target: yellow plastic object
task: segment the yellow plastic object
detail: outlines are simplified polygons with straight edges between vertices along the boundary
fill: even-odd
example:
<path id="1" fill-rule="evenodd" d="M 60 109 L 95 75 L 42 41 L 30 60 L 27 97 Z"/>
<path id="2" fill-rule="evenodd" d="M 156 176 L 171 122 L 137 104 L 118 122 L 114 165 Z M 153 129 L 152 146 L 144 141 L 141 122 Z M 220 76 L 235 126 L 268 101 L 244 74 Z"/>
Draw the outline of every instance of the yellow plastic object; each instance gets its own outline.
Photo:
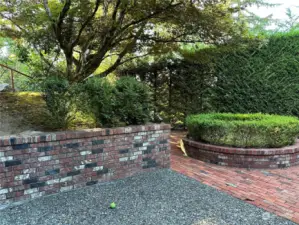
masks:
<path id="1" fill-rule="evenodd" d="M 184 156 L 188 156 L 185 149 L 184 144 L 182 139 L 180 139 L 179 144 L 179 146 L 178 146 L 182 151 L 184 154 Z"/>

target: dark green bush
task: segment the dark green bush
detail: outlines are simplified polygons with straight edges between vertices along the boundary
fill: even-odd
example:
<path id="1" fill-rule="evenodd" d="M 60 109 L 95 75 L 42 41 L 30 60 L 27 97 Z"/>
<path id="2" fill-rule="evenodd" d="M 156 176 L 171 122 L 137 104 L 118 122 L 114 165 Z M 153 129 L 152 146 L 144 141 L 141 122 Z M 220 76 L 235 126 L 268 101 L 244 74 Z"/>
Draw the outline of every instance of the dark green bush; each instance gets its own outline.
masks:
<path id="1" fill-rule="evenodd" d="M 118 118 L 127 125 L 136 125 L 143 124 L 150 121 L 150 113 L 152 109 L 150 92 L 148 86 L 143 83 L 139 82 L 134 78 L 130 77 L 123 77 L 116 81 L 115 88 L 115 112 Z"/>
<path id="2" fill-rule="evenodd" d="M 281 147 L 293 144 L 299 132 L 299 120 L 295 117 L 264 114 L 259 113 L 257 114 L 242 114 L 220 113 L 215 113 L 213 114 L 201 114 L 189 116 L 186 121 L 190 137 L 195 140 L 202 141 L 212 144 L 239 147 Z"/>
<path id="3" fill-rule="evenodd" d="M 252 46 L 245 49 L 230 52 L 219 57 L 216 64 L 214 73 L 217 80 L 211 89 L 211 97 L 210 101 L 215 111 L 220 112 L 243 113 L 255 113 L 259 112 L 264 113 L 284 115 L 299 116 L 299 53 L 299 47 L 298 43 L 299 37 L 299 31 L 291 33 L 276 34 L 272 36 L 263 44 L 259 46 Z"/>
<path id="4" fill-rule="evenodd" d="M 210 64 L 199 62 L 195 62 L 192 60 L 179 59 L 173 56 L 169 56 L 155 61 L 156 62 L 142 61 L 138 61 L 138 63 L 128 64 L 121 70 L 117 71 L 122 75 L 130 75 L 138 78 L 143 82 L 149 85 L 152 91 L 153 101 L 153 117 L 156 122 L 163 120 L 164 122 L 171 123 L 173 128 L 183 128 L 186 115 L 205 112 L 209 109 L 209 100 L 207 99 L 205 94 L 214 79 L 215 75 L 211 73 Z M 209 54 L 208 58 L 211 58 Z"/>
<path id="5" fill-rule="evenodd" d="M 67 128 L 68 124 L 71 119 L 69 114 L 70 108 L 70 97 L 68 93 L 69 85 L 69 84 L 66 80 L 59 77 L 50 77 L 44 81 L 43 86 L 45 97 L 46 105 L 48 110 L 50 114 L 49 126 L 53 129 L 63 129 Z"/>
<path id="6" fill-rule="evenodd" d="M 88 92 L 87 94 L 83 84 L 79 83 L 70 85 L 68 81 L 60 77 L 50 77 L 44 81 L 42 86 L 43 86 L 44 97 L 49 114 L 50 114 L 49 119 L 47 126 L 50 129 L 58 130 L 63 129 L 77 129 L 92 128 L 96 127 L 95 116 L 91 113 Z"/>
<path id="7" fill-rule="evenodd" d="M 115 82 L 111 82 L 106 79 L 98 78 L 90 78 L 84 85 L 84 91 L 81 91 L 80 97 L 82 104 L 86 110 L 90 110 L 95 115 L 98 126 L 103 126 L 107 127 L 144 124 L 150 120 L 150 112 L 152 108 L 149 88 L 144 84 L 131 77 L 122 77 Z"/>
<path id="8" fill-rule="evenodd" d="M 93 113 L 96 119 L 97 126 L 105 126 L 109 127 L 118 125 L 120 123 L 120 119 L 118 117 L 115 112 L 116 98 L 115 93 L 115 89 L 114 85 L 106 79 L 96 78 L 89 78 L 83 86 L 84 90 L 80 92 L 81 106 L 82 110 Z"/>
<path id="9" fill-rule="evenodd" d="M 148 86 L 131 77 L 123 77 L 114 82 L 101 78 L 90 78 L 85 83 L 81 83 L 70 85 L 66 80 L 56 77 L 48 78 L 44 83 L 44 88 L 46 104 L 51 116 L 51 124 L 53 129 L 100 127 L 107 127 L 146 124 L 145 123 L 150 121 L 150 113 L 152 109 L 150 92 Z"/>

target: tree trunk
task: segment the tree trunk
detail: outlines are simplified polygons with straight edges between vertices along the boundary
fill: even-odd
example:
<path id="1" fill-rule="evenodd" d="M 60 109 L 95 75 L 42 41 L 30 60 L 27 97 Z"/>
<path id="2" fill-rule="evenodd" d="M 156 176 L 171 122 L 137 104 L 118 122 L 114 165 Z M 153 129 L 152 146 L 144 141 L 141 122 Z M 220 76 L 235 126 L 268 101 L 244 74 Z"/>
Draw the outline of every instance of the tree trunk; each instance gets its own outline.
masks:
<path id="1" fill-rule="evenodd" d="M 170 70 L 169 73 L 169 81 L 168 85 L 169 89 L 168 100 L 168 113 L 170 117 L 172 110 L 172 74 Z"/>
<path id="2" fill-rule="evenodd" d="M 158 76 L 157 71 L 154 71 L 154 106 L 155 104 L 154 111 L 154 118 L 156 118 L 158 104 L 157 106 L 157 90 L 158 92 L 157 88 L 158 88 L 157 82 L 157 78 Z"/>

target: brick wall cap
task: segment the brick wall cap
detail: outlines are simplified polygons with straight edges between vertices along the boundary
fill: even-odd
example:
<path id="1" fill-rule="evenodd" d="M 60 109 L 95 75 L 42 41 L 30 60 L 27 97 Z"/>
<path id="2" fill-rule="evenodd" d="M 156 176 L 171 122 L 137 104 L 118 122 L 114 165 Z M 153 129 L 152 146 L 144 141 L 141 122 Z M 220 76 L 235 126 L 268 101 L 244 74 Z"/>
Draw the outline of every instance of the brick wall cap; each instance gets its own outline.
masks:
<path id="1" fill-rule="evenodd" d="M 205 150 L 222 153 L 228 154 L 247 155 L 247 156 L 251 155 L 255 156 L 259 155 L 259 156 L 263 155 L 267 155 L 267 156 L 271 155 L 275 155 L 292 154 L 299 152 L 299 140 L 297 139 L 294 145 L 284 147 L 280 148 L 239 148 L 237 147 L 219 146 L 205 143 L 197 141 L 189 140 L 191 139 L 184 138 L 183 141 L 185 145 L 193 146 L 193 147 Z"/>
<path id="2" fill-rule="evenodd" d="M 64 140 L 95 137 L 101 136 L 118 135 L 122 134 L 135 133 L 145 131 L 171 130 L 171 125 L 162 123 L 160 124 L 150 124 L 134 126 L 121 127 L 111 128 L 104 128 L 86 129 L 74 131 L 46 132 L 35 135 L 18 135 L 4 136 L 0 136 L 0 147 L 15 145 L 25 144 L 46 142 Z"/>

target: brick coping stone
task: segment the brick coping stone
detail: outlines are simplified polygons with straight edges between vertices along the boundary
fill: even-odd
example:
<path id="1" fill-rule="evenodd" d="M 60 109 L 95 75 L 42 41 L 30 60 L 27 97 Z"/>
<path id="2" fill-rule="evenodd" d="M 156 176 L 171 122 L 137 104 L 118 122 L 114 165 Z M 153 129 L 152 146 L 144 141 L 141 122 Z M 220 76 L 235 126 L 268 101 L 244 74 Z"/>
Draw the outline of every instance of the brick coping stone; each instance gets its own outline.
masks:
<path id="1" fill-rule="evenodd" d="M 278 148 L 240 148 L 236 147 L 220 146 L 199 142 L 184 138 L 183 140 L 188 156 L 207 162 L 219 165 L 226 166 L 244 168 L 255 168 L 259 169 L 276 168 L 283 168 L 293 166 L 299 164 L 299 140 L 296 140 L 295 145 Z"/>
<path id="2" fill-rule="evenodd" d="M 125 178 L 139 173 L 152 171 L 157 169 L 170 167 L 170 147 L 169 143 L 170 133 L 170 125 L 166 124 L 148 124 L 146 125 L 101 129 L 90 129 L 78 131 L 70 131 L 47 133 L 42 133 L 37 135 L 9 136 L 4 136 L 0 137 L 0 208 L 5 205 L 9 205 L 15 202 L 20 202 L 43 196 L 71 190 L 104 182 Z"/>
<path id="3" fill-rule="evenodd" d="M 88 138 L 100 136 L 118 135 L 123 134 L 132 133 L 136 133 L 145 131 L 166 130 L 170 130 L 171 126 L 168 124 L 150 124 L 148 125 L 136 126 L 132 126 L 113 128 L 105 128 L 85 129 L 77 131 L 72 131 L 50 132 L 44 132 L 40 134 L 36 135 L 20 135 L 0 136 L 0 147 L 14 145 L 45 142 L 75 139 Z"/>

